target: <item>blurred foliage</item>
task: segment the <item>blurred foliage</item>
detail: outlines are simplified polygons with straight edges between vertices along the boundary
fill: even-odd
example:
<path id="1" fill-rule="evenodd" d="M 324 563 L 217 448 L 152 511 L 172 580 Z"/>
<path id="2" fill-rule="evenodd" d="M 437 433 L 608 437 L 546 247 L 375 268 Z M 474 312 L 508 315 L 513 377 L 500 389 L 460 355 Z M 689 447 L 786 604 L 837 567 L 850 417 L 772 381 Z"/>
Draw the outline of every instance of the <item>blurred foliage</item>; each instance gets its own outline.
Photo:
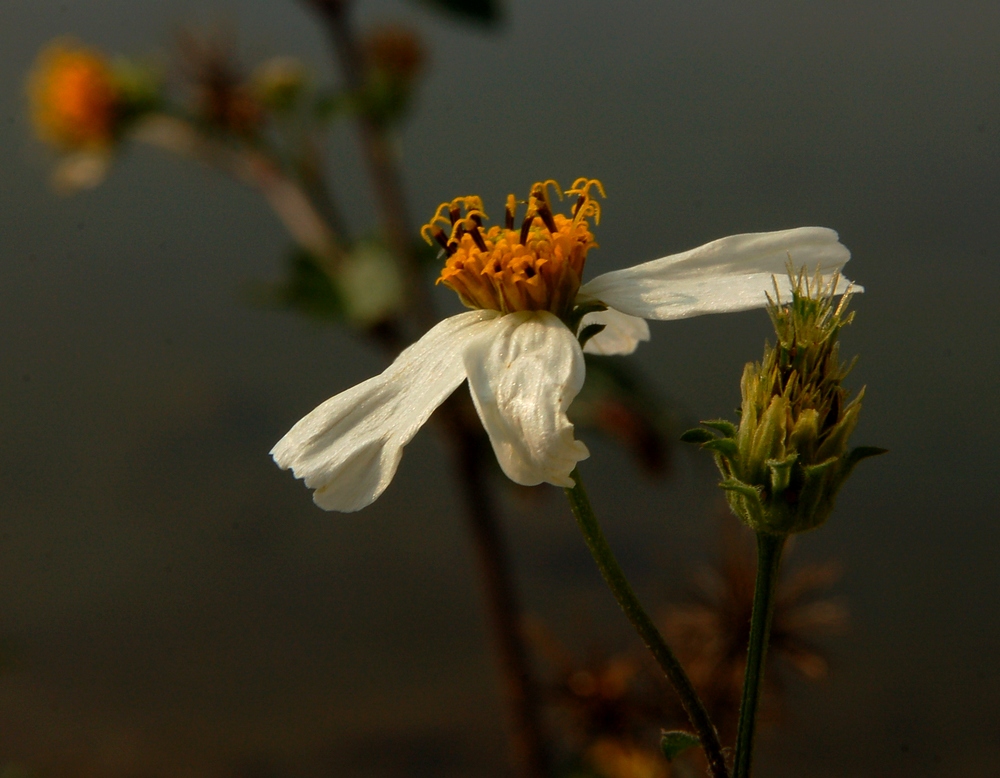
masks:
<path id="1" fill-rule="evenodd" d="M 261 305 L 298 312 L 312 319 L 336 322 L 342 321 L 345 316 L 345 304 L 332 278 L 322 267 L 319 260 L 312 254 L 298 247 L 293 247 L 288 253 L 285 263 L 286 271 L 284 281 L 259 284 L 250 289 L 252 300 Z"/>
<path id="2" fill-rule="evenodd" d="M 675 424 L 669 403 L 631 363 L 618 357 L 586 354 L 586 383 L 568 411 L 571 421 L 582 427 L 599 431 L 622 445 L 648 475 L 664 476 L 670 469 L 673 442 L 676 437 Z"/>
<path id="3" fill-rule="evenodd" d="M 495 24 L 501 20 L 500 3 L 494 0 L 418 0 L 421 5 L 432 7 L 446 14 L 479 23 L 488 26 Z"/>

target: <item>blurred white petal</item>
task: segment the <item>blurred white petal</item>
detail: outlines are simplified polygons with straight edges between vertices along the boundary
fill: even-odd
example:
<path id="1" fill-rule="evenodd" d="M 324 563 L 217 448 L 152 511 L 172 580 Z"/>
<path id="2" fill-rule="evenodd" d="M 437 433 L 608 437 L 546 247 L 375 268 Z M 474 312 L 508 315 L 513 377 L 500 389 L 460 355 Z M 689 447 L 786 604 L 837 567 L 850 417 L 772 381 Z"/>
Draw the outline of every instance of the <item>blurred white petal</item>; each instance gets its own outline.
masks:
<path id="1" fill-rule="evenodd" d="M 709 313 L 736 311 L 765 306 L 767 292 L 774 293 L 772 277 L 776 278 L 783 295 L 792 291 L 786 272 L 789 259 L 796 268 L 804 266 L 812 270 L 819 266 L 826 277 L 841 269 L 851 256 L 849 250 L 839 243 L 837 233 L 827 228 L 804 227 L 783 231 L 735 235 L 720 239 L 691 250 L 598 276 L 580 288 L 581 296 L 597 299 L 622 312 L 648 319 L 678 319 Z M 842 278 L 837 293 L 845 291 L 850 282 Z M 863 291 L 861 287 L 854 286 L 854 291 Z"/>
<path id="2" fill-rule="evenodd" d="M 95 188 L 103 182 L 110 168 L 112 158 L 109 152 L 82 151 L 70 154 L 59 160 L 52 173 L 52 180 L 54 188 L 61 194 L 71 194 L 79 190 Z"/>
<path id="3" fill-rule="evenodd" d="M 648 341 L 650 337 L 649 326 L 644 319 L 623 313 L 613 308 L 588 314 L 582 318 L 581 329 L 592 324 L 604 324 L 606 328 L 588 340 L 583 350 L 587 353 L 602 355 L 626 355 L 634 352 L 640 341 Z"/>
<path id="4" fill-rule="evenodd" d="M 356 511 L 373 502 L 387 487 L 396 471 L 405 446 L 435 410 L 466 377 L 464 354 L 471 341 L 493 325 L 499 314 L 494 311 L 476 310 L 447 318 L 431 329 L 418 341 L 403 351 L 383 373 L 339 394 L 323 403 L 302 419 L 276 444 L 270 453 L 282 469 L 289 469 L 309 487 L 315 489 L 314 501 L 326 510 Z"/>
<path id="5" fill-rule="evenodd" d="M 465 350 L 465 364 L 473 399 L 502 469 L 513 481 L 527 486 L 546 482 L 567 488 L 575 485 L 570 475 L 577 462 L 590 456 L 586 446 L 573 438 L 573 427 L 566 415 L 567 409 L 582 387 L 585 375 L 583 354 L 575 335 L 552 313 L 525 311 L 506 315 L 495 320 L 489 330 L 481 333 Z"/>

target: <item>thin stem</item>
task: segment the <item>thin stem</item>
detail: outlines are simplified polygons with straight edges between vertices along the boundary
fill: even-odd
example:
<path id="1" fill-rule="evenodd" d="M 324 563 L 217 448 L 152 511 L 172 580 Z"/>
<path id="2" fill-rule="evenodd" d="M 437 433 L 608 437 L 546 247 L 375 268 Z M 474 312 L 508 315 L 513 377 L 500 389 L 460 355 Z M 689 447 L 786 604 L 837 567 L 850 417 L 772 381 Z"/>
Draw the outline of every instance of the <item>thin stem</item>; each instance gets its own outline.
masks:
<path id="1" fill-rule="evenodd" d="M 308 251 L 323 263 L 324 269 L 332 273 L 344 255 L 339 237 L 316 207 L 309 195 L 299 184 L 285 175 L 277 161 L 259 151 L 248 149 L 234 149 L 208 139 L 186 120 L 166 114 L 155 114 L 144 121 L 134 132 L 135 139 L 180 155 L 194 158 L 228 173 L 241 182 L 255 188 L 261 193 L 297 244 Z"/>
<path id="2" fill-rule="evenodd" d="M 583 485 L 578 468 L 571 475 L 576 485 L 565 490 L 575 517 L 593 557 L 604 579 L 627 617 L 655 658 L 677 693 L 707 757 L 711 774 L 716 778 L 729 778 L 717 731 L 705 707 L 680 663 L 642 606 L 606 540 Z"/>
<path id="3" fill-rule="evenodd" d="M 774 608 L 774 596 L 782 551 L 787 537 L 761 532 L 757 532 L 758 564 L 757 568 L 747 661 L 737 734 L 736 752 L 733 778 L 750 778 L 757 712 L 762 692 L 767 650 Z"/>

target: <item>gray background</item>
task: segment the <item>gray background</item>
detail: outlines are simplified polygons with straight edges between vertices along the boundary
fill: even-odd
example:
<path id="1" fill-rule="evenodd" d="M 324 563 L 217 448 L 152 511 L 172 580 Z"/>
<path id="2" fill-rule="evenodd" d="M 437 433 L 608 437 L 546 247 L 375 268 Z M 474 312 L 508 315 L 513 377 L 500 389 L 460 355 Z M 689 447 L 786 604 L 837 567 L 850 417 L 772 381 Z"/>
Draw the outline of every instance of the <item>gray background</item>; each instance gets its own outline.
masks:
<path id="1" fill-rule="evenodd" d="M 245 304 L 244 283 L 278 277 L 287 238 L 258 198 L 222 177 L 142 147 L 128 153 L 100 189 L 63 200 L 47 187 L 48 159 L 26 126 L 23 78 L 40 46 L 61 33 L 131 56 L 166 49 L 175 26 L 191 20 L 231 22 L 250 63 L 276 53 L 298 53 L 320 70 L 328 66 L 323 38 L 302 6 L 288 2 L 168 3 L 145 0 L 7 1 L 0 8 L 0 628 L 11 658 L 0 682 L 0 760 L 61 775 L 504 775 L 501 719 L 467 540 L 438 442 L 429 430 L 416 438 L 386 496 L 358 516 L 325 515 L 265 454 L 287 427 L 320 401 L 381 369 L 381 356 L 360 338 Z M 852 381 L 869 387 L 857 442 L 887 446 L 893 453 L 858 469 L 827 526 L 798 543 L 800 560 L 838 558 L 847 570 L 836 591 L 851 602 L 852 631 L 826 643 L 835 658 L 833 679 L 819 686 L 792 683 L 789 726 L 761 746 L 760 773 L 777 776 L 993 776 L 1000 765 L 1000 698 L 996 486 L 1000 155 L 1000 8 L 991 2 L 707 2 L 511 2 L 504 27 L 490 35 L 398 3 L 361 2 L 361 19 L 407 19 L 425 35 L 434 62 L 402 141 L 406 185 L 416 219 L 458 193 L 479 192 L 493 207 L 539 178 L 599 177 L 609 189 L 591 274 L 682 250 L 724 235 L 813 224 L 835 227 L 854 254 L 847 273 L 866 286 L 844 348 L 862 355 Z M 635 475 L 619 448 L 588 438 L 594 456 L 583 469 L 612 540 L 651 606 L 667 602 L 706 550 L 718 501 L 708 460 L 682 451 L 666 483 Z M 527 606 L 567 639 L 627 647 L 632 639 L 596 575 L 557 490 L 542 486 L 529 494 L 505 489 L 505 522 Z M 634 359 L 688 420 L 732 414 L 742 362 L 758 357 L 769 324 L 760 311 L 660 324 Z M 351 221 L 370 228 L 371 203 L 350 131 L 332 134 L 331 174 Z"/>

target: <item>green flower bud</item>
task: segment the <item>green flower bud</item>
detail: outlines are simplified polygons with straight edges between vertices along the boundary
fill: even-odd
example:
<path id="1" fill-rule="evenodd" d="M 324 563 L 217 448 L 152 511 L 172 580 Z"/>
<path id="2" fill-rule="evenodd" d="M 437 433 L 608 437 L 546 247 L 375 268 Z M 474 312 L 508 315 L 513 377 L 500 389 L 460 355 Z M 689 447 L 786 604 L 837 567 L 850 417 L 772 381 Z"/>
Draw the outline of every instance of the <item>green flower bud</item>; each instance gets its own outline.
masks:
<path id="1" fill-rule="evenodd" d="M 810 279 L 802 269 L 797 275 L 789 268 L 793 290 L 791 303 L 783 304 L 777 294 L 767 307 L 778 339 L 775 345 L 766 344 L 762 362 L 746 364 L 741 382 L 742 402 L 738 427 L 723 421 L 702 422 L 707 429 L 690 430 L 682 439 L 712 451 L 723 478 L 721 485 L 734 512 L 755 531 L 781 535 L 813 529 L 825 522 L 833 508 L 835 496 L 859 460 L 885 452 L 873 447 L 848 448 L 849 439 L 859 419 L 863 389 L 852 400 L 842 383 L 854 364 L 840 362 L 838 337 L 842 328 L 851 322 L 854 314 L 846 311 L 851 295 L 850 289 L 836 302 L 837 274 L 825 283 L 819 271 Z"/>

